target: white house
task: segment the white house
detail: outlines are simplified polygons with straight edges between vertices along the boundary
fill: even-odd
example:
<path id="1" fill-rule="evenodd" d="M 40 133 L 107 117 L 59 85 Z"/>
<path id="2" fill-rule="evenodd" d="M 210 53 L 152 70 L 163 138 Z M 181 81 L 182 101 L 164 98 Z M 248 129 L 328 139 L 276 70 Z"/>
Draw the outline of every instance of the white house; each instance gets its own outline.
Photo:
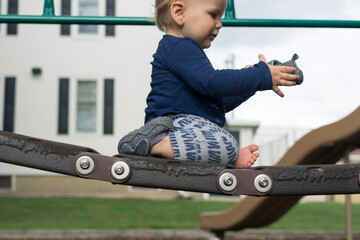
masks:
<path id="1" fill-rule="evenodd" d="M 118 140 L 127 133 L 143 124 L 145 100 L 150 87 L 151 61 L 162 33 L 154 26 L 55 25 L 47 24 L 0 24 L 0 129 L 26 135 L 93 148 L 106 155 L 116 154 Z M 59 175 L 0 163 L 0 188 L 7 193 L 12 192 L 27 194 L 67 194 L 66 190 L 72 189 L 80 195 L 94 192 L 116 196 L 119 188 L 108 185 L 89 184 L 73 178 L 69 179 Z M 140 16 L 153 16 L 153 0 L 54 0 L 55 15 Z M 42 15 L 44 0 L 0 0 L 0 14 Z M 254 139 L 260 122 L 244 123 L 230 120 L 227 127 L 240 141 L 241 147 L 250 144 Z M 287 142 L 282 146 L 283 152 L 288 146 Z"/>
<path id="2" fill-rule="evenodd" d="M 3 115 L 0 120 L 0 124 L 4 130 L 9 130 L 17 133 L 64 142 L 92 147 L 105 154 L 114 154 L 117 150 L 116 146 L 119 138 L 130 130 L 138 127 L 143 123 L 146 94 L 149 90 L 150 76 L 152 55 L 162 34 L 154 26 L 116 26 L 113 34 L 107 35 L 103 25 L 95 26 L 71 25 L 66 32 L 61 25 L 40 25 L 22 24 L 16 25 L 16 33 L 8 33 L 9 26 L 1 23 L 0 30 L 0 62 L 0 88 L 3 93 L 0 104 Z M 117 16 L 151 16 L 151 2 L 146 0 L 142 1 L 68 0 L 55 0 L 55 14 L 60 16 L 64 2 L 71 2 L 70 11 L 71 15 L 105 15 L 107 2 L 114 2 Z M 17 2 L 18 9 L 17 13 L 23 15 L 42 15 L 43 0 L 13 0 L 7 1 L 1 0 L 1 13 L 6 15 L 10 3 Z M 13 112 L 13 118 L 9 116 Z"/>

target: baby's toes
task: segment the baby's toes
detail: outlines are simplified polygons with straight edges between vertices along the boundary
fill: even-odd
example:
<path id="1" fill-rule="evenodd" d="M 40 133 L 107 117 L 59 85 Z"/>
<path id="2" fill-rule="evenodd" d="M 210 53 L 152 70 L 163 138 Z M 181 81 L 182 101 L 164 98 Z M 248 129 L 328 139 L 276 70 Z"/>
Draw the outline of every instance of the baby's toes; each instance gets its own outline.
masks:
<path id="1" fill-rule="evenodd" d="M 252 158 L 250 159 L 249 160 L 248 165 L 251 165 L 248 167 L 250 167 L 255 163 L 256 159 Z"/>

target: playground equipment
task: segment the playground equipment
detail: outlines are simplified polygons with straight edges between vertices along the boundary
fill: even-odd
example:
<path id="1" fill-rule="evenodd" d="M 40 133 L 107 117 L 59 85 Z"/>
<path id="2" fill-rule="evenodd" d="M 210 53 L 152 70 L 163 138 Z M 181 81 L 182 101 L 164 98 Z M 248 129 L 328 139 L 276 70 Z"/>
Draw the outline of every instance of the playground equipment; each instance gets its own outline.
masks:
<path id="1" fill-rule="evenodd" d="M 333 124 L 314 130 L 296 143 L 281 160 L 278 166 L 252 168 L 248 169 L 234 169 L 230 166 L 176 161 L 164 159 L 126 155 L 105 156 L 92 149 L 0 131 L 0 161 L 4 162 L 82 178 L 95 179 L 120 184 L 157 188 L 202 192 L 230 195 L 239 194 L 257 196 L 264 196 L 260 198 L 247 198 L 232 209 L 222 213 L 206 213 L 201 216 L 200 223 L 202 228 L 216 232 L 220 232 L 231 229 L 240 229 L 248 227 L 258 227 L 271 223 L 281 216 L 289 209 L 304 195 L 360 193 L 360 164 L 354 164 L 332 165 L 353 149 L 360 147 L 360 107 L 347 117 Z M 0 15 L 0 23 L 65 24 L 101 24 L 124 25 L 155 25 L 153 18 L 137 17 L 108 17 L 54 16 L 54 5 L 52 0 L 45 0 L 43 15 L 39 16 L 31 15 Z M 360 21 L 322 20 L 236 19 L 233 1 L 229 1 L 223 21 L 223 26 L 234 27 L 285 27 L 360 28 Z"/>
<path id="2" fill-rule="evenodd" d="M 44 0 L 43 15 L 0 15 L 0 23 L 15 23 L 48 24 L 94 24 L 127 25 L 155 25 L 155 22 L 153 18 L 145 17 L 130 17 L 108 16 L 67 16 L 63 15 L 59 16 L 55 15 L 53 0 Z M 318 28 L 360 28 L 360 21 L 352 20 L 313 20 L 291 19 L 240 19 L 236 18 L 234 0 L 228 0 L 224 18 L 222 20 L 223 26 L 230 27 L 289 27 L 293 28 L 295 27 Z"/>
<path id="3" fill-rule="evenodd" d="M 242 229 L 252 227 L 259 227 L 267 225 L 277 220 L 300 200 L 301 196 L 306 194 L 301 194 L 302 190 L 311 185 L 315 191 L 311 194 L 315 195 L 317 191 L 324 191 L 328 183 L 328 194 L 333 194 L 331 188 L 339 183 L 343 187 L 347 187 L 354 184 L 360 184 L 360 175 L 357 176 L 358 180 L 354 182 L 349 182 L 345 183 L 340 179 L 347 179 L 351 178 L 353 167 L 360 166 L 359 164 L 353 164 L 331 165 L 348 155 L 351 150 L 360 146 L 360 106 L 356 110 L 344 118 L 334 123 L 321 127 L 310 132 L 295 143 L 280 160 L 277 165 L 278 175 L 275 177 L 277 181 L 282 182 L 289 193 L 283 195 L 300 195 L 298 196 L 268 197 L 259 198 L 247 197 L 238 204 L 228 211 L 216 213 L 203 213 L 200 219 L 200 226 L 204 229 L 215 231 L 221 231 L 233 229 Z M 335 167 L 331 171 L 336 171 L 330 176 L 323 167 L 331 167 Z M 303 167 L 306 163 L 308 169 L 304 171 Z M 320 187 L 319 182 L 326 184 Z M 289 165 L 297 165 L 290 167 L 284 167 Z M 319 164 L 328 164 L 326 165 L 317 165 Z"/>
<path id="4" fill-rule="evenodd" d="M 278 166 L 258 167 L 247 169 L 234 169 L 230 166 L 214 164 L 177 161 L 158 158 L 128 155 L 105 156 L 90 148 L 66 144 L 0 131 L 0 161 L 47 171 L 78 177 L 106 181 L 118 184 L 147 187 L 231 195 L 236 194 L 258 196 L 294 196 L 332 194 L 360 193 L 360 164 L 354 164 L 332 165 L 349 151 L 360 146 L 360 106 L 356 111 L 337 123 L 315 130 L 307 135 L 291 148 L 280 162 Z M 295 164 L 303 164 L 294 166 L 283 166 Z M 310 164 L 325 164 L 323 165 L 308 165 Z M 204 228 L 209 228 L 205 223 Z"/>

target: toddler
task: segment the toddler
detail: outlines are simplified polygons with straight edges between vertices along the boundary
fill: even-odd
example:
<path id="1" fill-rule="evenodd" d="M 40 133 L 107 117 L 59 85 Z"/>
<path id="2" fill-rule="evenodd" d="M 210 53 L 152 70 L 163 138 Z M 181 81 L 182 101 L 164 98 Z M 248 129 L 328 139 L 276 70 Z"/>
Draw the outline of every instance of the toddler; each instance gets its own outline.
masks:
<path id="1" fill-rule="evenodd" d="M 212 41 L 216 39 L 222 26 L 221 19 L 226 7 L 226 0 L 155 0 L 155 16 L 157 27 L 166 33 L 159 43 L 157 51 L 153 56 L 151 90 L 147 98 L 145 125 L 121 138 L 118 147 L 119 153 L 128 154 L 157 156 L 172 159 L 188 161 L 229 164 L 233 165 L 237 168 L 246 168 L 252 166 L 258 157 L 258 146 L 254 144 L 239 150 L 239 145 L 233 136 L 223 129 L 225 122 L 225 113 L 231 111 L 259 91 L 272 90 L 281 97 L 285 96 L 278 86 L 294 86 L 299 76 L 290 73 L 296 70 L 292 67 L 268 65 L 264 56 L 259 54 L 259 63 L 240 69 L 215 70 L 203 50 L 210 47 Z"/>

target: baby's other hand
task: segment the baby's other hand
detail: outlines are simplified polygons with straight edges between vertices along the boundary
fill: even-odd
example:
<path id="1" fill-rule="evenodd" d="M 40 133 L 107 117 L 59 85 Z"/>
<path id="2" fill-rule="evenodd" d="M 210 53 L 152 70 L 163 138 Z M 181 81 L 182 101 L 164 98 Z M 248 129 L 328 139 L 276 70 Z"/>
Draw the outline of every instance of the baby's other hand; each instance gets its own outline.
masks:
<path id="1" fill-rule="evenodd" d="M 299 79 L 299 75 L 289 74 L 291 72 L 295 72 L 297 68 L 293 67 L 281 66 L 275 66 L 267 64 L 267 62 L 264 56 L 265 55 L 259 54 L 259 60 L 265 62 L 268 66 L 272 75 L 273 89 L 274 92 L 281 97 L 285 96 L 281 90 L 280 90 L 279 86 L 292 86 L 296 85 L 296 84 L 295 80 Z"/>

